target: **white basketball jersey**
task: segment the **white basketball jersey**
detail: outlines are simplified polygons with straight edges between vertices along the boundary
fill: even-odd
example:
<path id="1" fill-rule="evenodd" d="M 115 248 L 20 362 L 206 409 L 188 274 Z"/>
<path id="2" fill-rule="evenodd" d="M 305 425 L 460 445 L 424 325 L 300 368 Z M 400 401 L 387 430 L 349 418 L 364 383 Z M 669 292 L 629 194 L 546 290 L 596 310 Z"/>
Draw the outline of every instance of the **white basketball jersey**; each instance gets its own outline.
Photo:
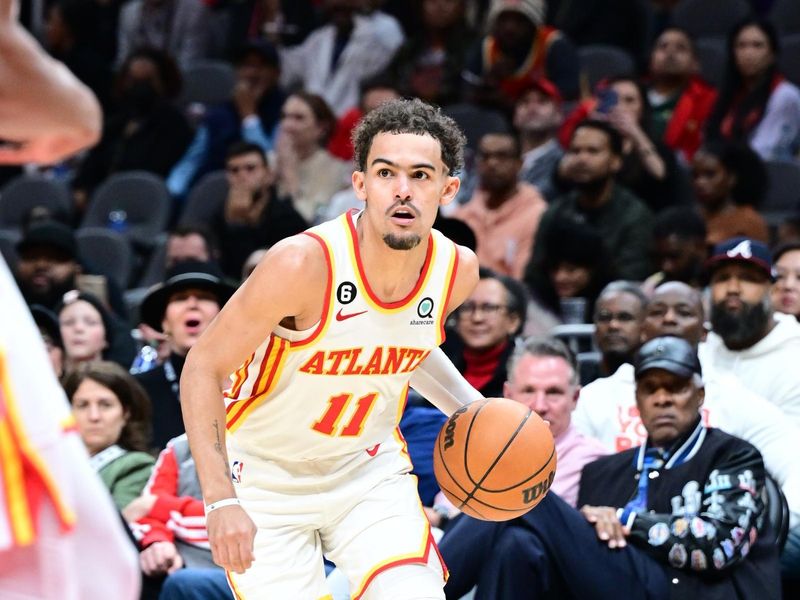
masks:
<path id="1" fill-rule="evenodd" d="M 328 266 L 328 282 L 321 320 L 309 330 L 294 331 L 279 326 L 232 376 L 232 386 L 226 394 L 227 430 L 235 445 L 253 456 L 287 461 L 332 458 L 375 447 L 394 434 L 402 414 L 410 377 L 419 364 L 443 341 L 445 313 L 458 265 L 457 247 L 439 232 L 431 231 L 426 259 L 416 286 L 404 299 L 391 303 L 380 302 L 370 287 L 363 270 L 356 231 L 357 213 L 351 212 L 304 232 L 321 243 Z"/>

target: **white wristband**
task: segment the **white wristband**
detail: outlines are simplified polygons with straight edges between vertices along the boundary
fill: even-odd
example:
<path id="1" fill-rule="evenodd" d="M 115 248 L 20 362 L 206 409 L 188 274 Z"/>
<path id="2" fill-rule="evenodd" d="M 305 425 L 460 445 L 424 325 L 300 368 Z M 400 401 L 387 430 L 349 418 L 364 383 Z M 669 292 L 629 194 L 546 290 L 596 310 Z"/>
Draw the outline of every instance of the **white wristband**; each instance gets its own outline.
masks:
<path id="1" fill-rule="evenodd" d="M 240 505 L 240 500 L 235 497 L 220 500 L 211 504 L 205 505 L 205 514 L 207 515 L 211 512 L 220 508 L 235 505 Z"/>

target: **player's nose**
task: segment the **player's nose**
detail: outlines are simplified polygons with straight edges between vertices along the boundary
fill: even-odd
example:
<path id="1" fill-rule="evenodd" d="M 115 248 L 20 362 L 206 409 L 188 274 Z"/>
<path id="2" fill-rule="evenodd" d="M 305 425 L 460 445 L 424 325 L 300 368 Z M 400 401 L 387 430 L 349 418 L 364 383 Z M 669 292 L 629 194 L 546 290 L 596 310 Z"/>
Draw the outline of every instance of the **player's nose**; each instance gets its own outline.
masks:
<path id="1" fill-rule="evenodd" d="M 395 179 L 395 186 L 394 193 L 396 198 L 401 199 L 406 199 L 410 198 L 411 192 L 410 184 L 408 176 L 404 173 L 400 173 Z"/>

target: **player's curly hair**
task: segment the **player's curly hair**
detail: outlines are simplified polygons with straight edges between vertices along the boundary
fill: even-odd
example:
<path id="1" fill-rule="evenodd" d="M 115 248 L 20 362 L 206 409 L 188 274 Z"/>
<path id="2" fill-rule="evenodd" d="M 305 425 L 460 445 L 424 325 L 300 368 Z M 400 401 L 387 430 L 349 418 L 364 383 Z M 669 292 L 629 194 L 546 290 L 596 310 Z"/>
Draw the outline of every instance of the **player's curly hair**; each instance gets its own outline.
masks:
<path id="1" fill-rule="evenodd" d="M 361 171 L 365 170 L 369 151 L 374 137 L 380 133 L 387 132 L 396 134 L 409 133 L 419 135 L 429 135 L 439 142 L 443 161 L 451 175 L 457 174 L 463 166 L 463 149 L 466 142 L 466 138 L 457 124 L 453 119 L 443 114 L 440 108 L 428 104 L 418 99 L 402 99 L 387 102 L 367 114 L 353 131 L 352 138 L 356 168 Z"/>

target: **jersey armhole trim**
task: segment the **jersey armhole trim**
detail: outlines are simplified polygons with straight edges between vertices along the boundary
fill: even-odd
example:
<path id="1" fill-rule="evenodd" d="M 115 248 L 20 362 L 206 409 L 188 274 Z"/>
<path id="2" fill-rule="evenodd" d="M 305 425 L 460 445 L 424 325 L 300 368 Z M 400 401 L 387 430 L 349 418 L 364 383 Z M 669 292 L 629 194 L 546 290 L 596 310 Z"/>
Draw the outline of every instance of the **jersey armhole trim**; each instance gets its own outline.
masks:
<path id="1" fill-rule="evenodd" d="M 439 329 L 437 337 L 437 346 L 442 344 L 445 340 L 446 336 L 445 327 L 446 320 L 448 316 L 447 310 L 450 300 L 458 271 L 459 256 L 458 247 L 454 244 L 452 244 L 453 251 L 447 273 L 447 286 L 441 304 L 439 318 Z"/>
<path id="2" fill-rule="evenodd" d="M 332 308 L 332 290 L 335 280 L 334 265 L 331 250 L 328 244 L 321 236 L 306 230 L 303 234 L 315 239 L 320 245 L 323 251 L 327 270 L 327 280 L 321 316 L 314 331 L 304 339 L 290 341 L 290 350 L 297 350 L 309 345 L 322 335 L 329 325 Z"/>

